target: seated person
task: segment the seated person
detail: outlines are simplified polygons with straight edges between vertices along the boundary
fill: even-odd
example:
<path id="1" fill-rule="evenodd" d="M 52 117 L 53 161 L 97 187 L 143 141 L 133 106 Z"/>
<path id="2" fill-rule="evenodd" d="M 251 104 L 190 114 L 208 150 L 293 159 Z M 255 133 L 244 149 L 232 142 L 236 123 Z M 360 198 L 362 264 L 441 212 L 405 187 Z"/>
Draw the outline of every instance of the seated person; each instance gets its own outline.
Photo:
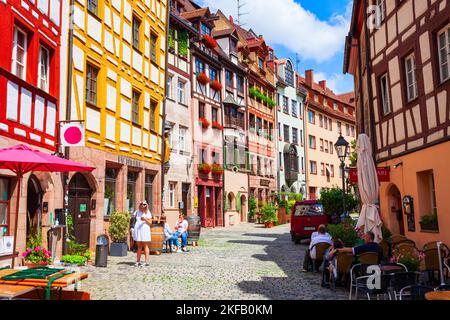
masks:
<path id="1" fill-rule="evenodd" d="M 181 250 L 184 252 L 188 251 L 187 250 L 188 238 L 188 231 L 187 233 L 188 227 L 188 221 L 184 219 L 184 215 L 180 212 L 178 220 L 175 227 L 175 234 L 177 238 L 181 236 L 182 240 Z M 180 252 L 179 248 L 177 252 Z"/>
<path id="2" fill-rule="evenodd" d="M 361 254 L 369 252 L 373 252 L 378 254 L 378 263 L 382 263 L 381 262 L 383 258 L 383 249 L 378 243 L 374 242 L 375 236 L 373 232 L 372 231 L 368 231 L 368 232 L 364 234 L 364 240 L 365 244 L 351 248 L 346 248 L 338 249 L 339 252 L 346 252 L 351 253 L 355 256 L 361 255 Z"/>
<path id="3" fill-rule="evenodd" d="M 164 230 L 165 242 L 167 242 L 170 247 L 171 251 L 178 251 L 180 244 L 179 246 L 179 241 L 178 236 L 174 233 L 176 232 L 171 232 L 171 229 L 168 223 L 166 222 L 164 225 Z"/>
<path id="4" fill-rule="evenodd" d="M 311 269 L 312 265 L 312 260 L 316 259 L 316 250 L 315 245 L 319 243 L 325 242 L 331 244 L 332 244 L 332 239 L 330 235 L 326 232 L 326 228 L 325 225 L 320 225 L 317 233 L 313 233 L 311 237 L 311 241 L 309 247 L 305 252 L 303 267 L 302 272 L 306 272 Z"/>
<path id="5" fill-rule="evenodd" d="M 337 262 L 336 255 L 338 251 L 338 249 L 340 249 L 344 247 L 343 242 L 339 239 L 334 241 L 331 247 L 327 249 L 325 253 L 324 258 L 322 269 L 324 273 L 324 275 L 322 279 L 322 286 L 326 286 L 329 282 L 329 278 L 332 271 L 333 273 L 335 278 L 337 277 L 336 262 Z"/>

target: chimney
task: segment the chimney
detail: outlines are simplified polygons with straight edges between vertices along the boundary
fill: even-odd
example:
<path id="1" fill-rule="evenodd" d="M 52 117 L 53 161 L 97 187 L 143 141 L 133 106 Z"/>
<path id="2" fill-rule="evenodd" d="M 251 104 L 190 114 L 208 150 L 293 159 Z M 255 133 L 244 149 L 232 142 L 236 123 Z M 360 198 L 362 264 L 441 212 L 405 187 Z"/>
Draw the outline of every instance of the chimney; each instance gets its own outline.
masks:
<path id="1" fill-rule="evenodd" d="M 229 20 L 232 24 L 233 22 L 233 18 L 230 14 L 229 19 Z"/>
<path id="2" fill-rule="evenodd" d="M 311 69 L 305 71 L 305 81 L 307 86 L 311 88 L 313 87 L 314 77 L 314 71 Z"/>
<path id="3" fill-rule="evenodd" d="M 325 91 L 326 87 L 326 80 L 323 80 L 319 82 L 320 87 L 322 87 Z"/>

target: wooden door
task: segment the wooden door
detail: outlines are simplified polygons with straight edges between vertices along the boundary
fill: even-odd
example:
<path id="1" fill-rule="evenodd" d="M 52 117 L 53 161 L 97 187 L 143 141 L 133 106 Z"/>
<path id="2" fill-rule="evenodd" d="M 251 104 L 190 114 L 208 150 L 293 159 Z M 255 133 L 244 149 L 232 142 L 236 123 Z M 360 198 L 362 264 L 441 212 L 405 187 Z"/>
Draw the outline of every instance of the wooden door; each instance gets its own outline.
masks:
<path id="1" fill-rule="evenodd" d="M 214 225 L 213 219 L 214 219 L 213 215 L 212 204 L 211 206 L 212 198 L 212 191 L 210 187 L 206 187 L 205 192 L 205 223 L 207 227 L 213 227 Z"/>
<path id="2" fill-rule="evenodd" d="M 81 174 L 77 173 L 71 180 L 69 184 L 69 214 L 71 214 L 73 219 L 74 235 L 77 243 L 89 245 L 90 243 L 90 200 L 92 191 L 86 179 Z"/>

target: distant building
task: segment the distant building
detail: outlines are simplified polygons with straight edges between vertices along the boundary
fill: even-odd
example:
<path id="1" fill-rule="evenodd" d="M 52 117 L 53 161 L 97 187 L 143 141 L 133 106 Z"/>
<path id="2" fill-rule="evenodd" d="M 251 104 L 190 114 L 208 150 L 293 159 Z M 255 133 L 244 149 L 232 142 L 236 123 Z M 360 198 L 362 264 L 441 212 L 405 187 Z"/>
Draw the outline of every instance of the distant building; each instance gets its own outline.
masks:
<path id="1" fill-rule="evenodd" d="M 449 114 L 450 70 L 448 59 L 450 52 L 449 1 L 377 1 L 379 16 L 372 17 L 370 25 L 365 23 L 365 1 L 354 1 L 350 31 L 346 43 L 344 72 L 354 75 L 359 130 L 370 136 L 374 147 L 374 156 L 378 166 L 390 168 L 390 181 L 381 183 L 380 194 L 380 211 L 384 223 L 393 233 L 402 234 L 415 241 L 419 248 L 431 241 L 450 243 L 450 233 L 447 228 L 450 224 L 448 191 L 450 152 L 449 132 L 450 122 Z"/>
<path id="2" fill-rule="evenodd" d="M 305 110 L 305 133 L 307 198 L 312 200 L 320 198 L 320 191 L 324 188 L 338 187 L 342 189 L 342 172 L 340 168 L 340 161 L 335 151 L 334 145 L 338 139 L 340 133 L 349 143 L 356 138 L 356 125 L 354 101 L 354 97 L 353 93 L 338 95 L 332 92 L 326 85 L 326 80 L 321 81 L 317 84 L 314 80 L 314 74 L 313 70 L 307 70 L 304 78 L 300 76 L 297 77 L 297 82 L 308 90 L 308 95 Z M 349 166 L 349 158 L 347 158 L 346 166 Z"/>

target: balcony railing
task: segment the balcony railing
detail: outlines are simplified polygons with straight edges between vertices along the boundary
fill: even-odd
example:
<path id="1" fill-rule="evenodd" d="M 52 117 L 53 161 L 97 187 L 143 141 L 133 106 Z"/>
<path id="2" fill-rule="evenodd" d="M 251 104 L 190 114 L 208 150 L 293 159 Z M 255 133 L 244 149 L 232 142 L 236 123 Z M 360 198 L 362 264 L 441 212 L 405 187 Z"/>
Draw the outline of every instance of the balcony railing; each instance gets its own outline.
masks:
<path id="1" fill-rule="evenodd" d="M 224 123 L 225 127 L 229 127 L 236 128 L 244 129 L 244 120 L 235 117 L 225 116 Z"/>

